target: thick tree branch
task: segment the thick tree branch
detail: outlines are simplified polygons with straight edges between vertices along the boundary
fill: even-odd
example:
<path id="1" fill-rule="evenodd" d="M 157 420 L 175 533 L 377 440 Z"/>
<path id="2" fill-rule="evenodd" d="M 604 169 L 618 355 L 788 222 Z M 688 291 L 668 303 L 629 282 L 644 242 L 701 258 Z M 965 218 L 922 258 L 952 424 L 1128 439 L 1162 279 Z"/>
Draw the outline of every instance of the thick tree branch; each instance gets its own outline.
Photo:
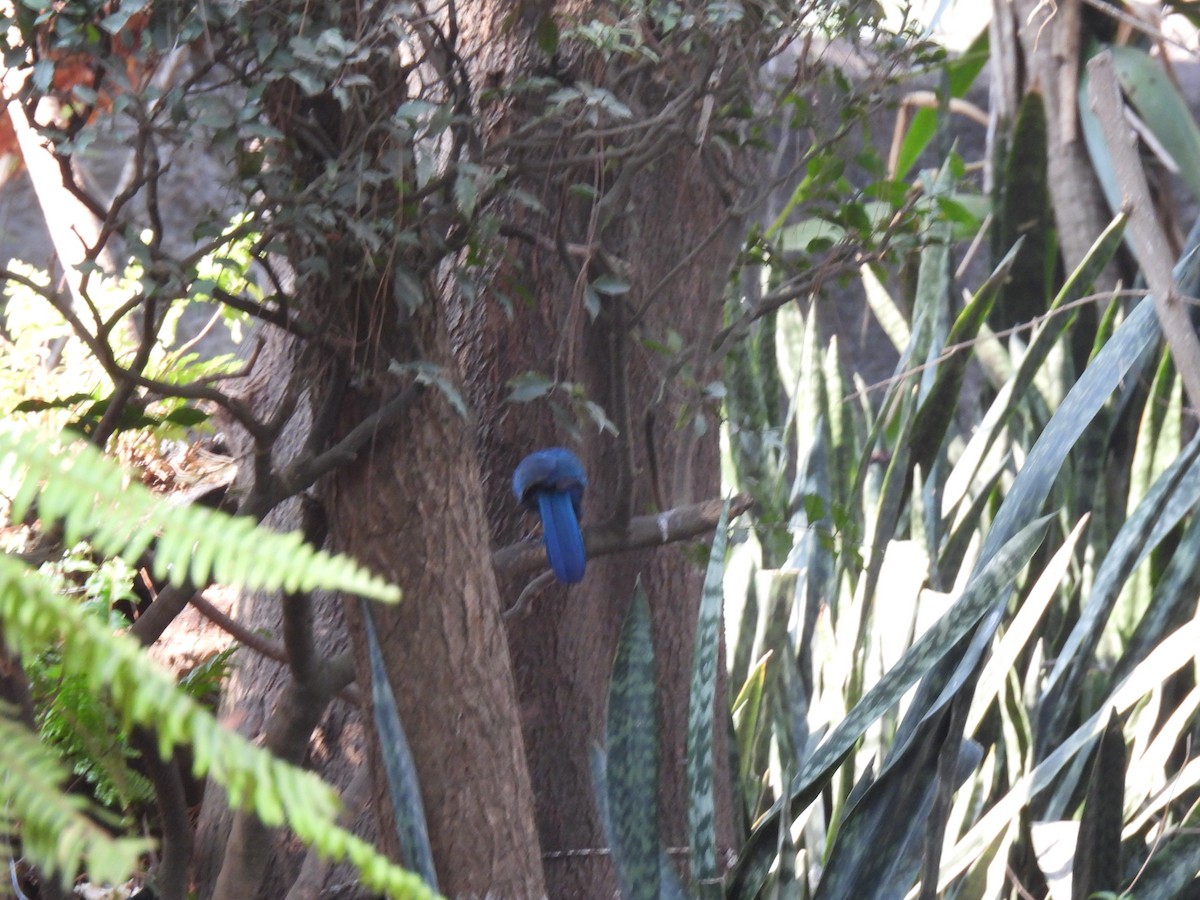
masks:
<path id="1" fill-rule="evenodd" d="M 315 642 L 314 635 L 311 594 L 298 592 L 285 595 L 282 607 L 284 643 L 288 661 L 295 679 L 302 685 L 311 685 L 321 677 L 322 669 Z M 306 542 L 319 549 L 324 543 L 327 533 L 326 517 L 320 504 L 308 494 L 300 496 L 302 527 Z"/>
<path id="2" fill-rule="evenodd" d="M 665 545 L 697 537 L 713 530 L 719 520 L 723 504 L 722 499 L 711 499 L 695 504 L 675 508 L 659 514 L 633 517 L 623 531 L 596 527 L 584 529 L 585 547 L 590 558 L 642 548 Z M 517 577 L 545 569 L 548 564 L 541 539 L 532 538 L 495 550 L 492 556 L 494 567 L 499 574 Z M 730 518 L 749 510 L 753 501 L 747 495 L 740 494 L 731 499 Z"/>

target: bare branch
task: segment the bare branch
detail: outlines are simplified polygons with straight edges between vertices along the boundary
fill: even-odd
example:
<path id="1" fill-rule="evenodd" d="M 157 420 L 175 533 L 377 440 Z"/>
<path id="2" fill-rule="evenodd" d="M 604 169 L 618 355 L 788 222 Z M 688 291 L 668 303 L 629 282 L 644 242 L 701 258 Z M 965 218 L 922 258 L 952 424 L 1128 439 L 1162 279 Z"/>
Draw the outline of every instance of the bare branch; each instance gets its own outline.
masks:
<path id="1" fill-rule="evenodd" d="M 278 487 L 286 492 L 284 496 L 291 496 L 309 487 L 318 479 L 338 467 L 354 460 L 358 452 L 382 429 L 398 420 L 420 390 L 421 385 L 411 384 L 397 393 L 394 397 L 369 416 L 357 424 L 342 440 L 325 452 L 315 456 L 305 455 L 286 468 L 278 477 Z"/>

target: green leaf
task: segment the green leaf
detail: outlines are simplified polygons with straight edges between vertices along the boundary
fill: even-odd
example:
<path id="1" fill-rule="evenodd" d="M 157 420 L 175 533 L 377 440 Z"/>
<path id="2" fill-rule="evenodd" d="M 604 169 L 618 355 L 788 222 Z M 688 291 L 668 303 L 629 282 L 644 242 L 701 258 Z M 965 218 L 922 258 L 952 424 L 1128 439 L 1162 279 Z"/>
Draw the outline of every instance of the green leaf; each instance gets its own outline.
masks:
<path id="1" fill-rule="evenodd" d="M 1018 256 L 1007 283 L 1000 286 L 998 296 L 989 319 L 989 325 L 996 331 L 1004 330 L 1029 322 L 1046 311 L 1051 292 L 1052 265 L 1056 250 L 1053 235 L 1054 222 L 1047 176 L 1047 133 L 1046 110 L 1040 91 L 1030 91 L 1022 98 L 1004 162 L 1004 173 L 998 184 L 996 224 L 992 231 L 994 248 L 998 253 L 1019 242 Z"/>
<path id="2" fill-rule="evenodd" d="M 938 130 L 939 109 L 921 108 L 914 114 L 906 132 L 897 157 L 896 171 L 892 173 L 894 178 L 904 178 L 911 170 Z M 963 98 L 989 60 L 988 30 L 984 28 L 961 57 L 946 64 L 945 68 L 949 82 L 950 97 Z"/>
<path id="3" fill-rule="evenodd" d="M 629 292 L 630 288 L 630 284 L 626 281 L 611 275 L 603 275 L 591 282 L 591 288 L 597 293 L 606 296 L 616 296 L 623 295 Z"/>
<path id="4" fill-rule="evenodd" d="M 509 381 L 510 392 L 507 399 L 511 402 L 522 403 L 529 402 L 547 395 L 552 391 L 555 385 L 554 381 L 539 373 L 530 371 L 516 376 Z"/>
<path id="5" fill-rule="evenodd" d="M 84 676 L 95 692 L 105 691 L 117 713 L 130 723 L 154 727 L 159 739 L 159 752 L 168 759 L 176 747 L 187 744 L 191 747 L 194 773 L 199 777 L 208 775 L 225 789 L 231 807 L 252 810 L 267 822 L 287 824 L 305 844 L 314 847 L 322 858 L 338 861 L 351 858 L 367 886 L 395 897 L 433 897 L 418 877 L 388 862 L 378 851 L 337 825 L 337 797 L 334 789 L 311 773 L 279 760 L 238 734 L 222 728 L 213 714 L 176 685 L 172 676 L 146 656 L 141 645 L 127 634 L 113 633 L 105 622 L 83 610 L 72 598 L 50 590 L 45 578 L 7 555 L 0 555 L 0 621 L 4 621 L 4 640 L 14 654 L 32 659 L 50 647 L 60 647 L 64 677 Z M 81 844 L 65 856 L 60 843 L 60 870 L 75 874 Z M 128 870 L 110 881 L 120 881 L 132 873 Z"/>
<path id="6" fill-rule="evenodd" d="M 1125 96 L 1173 162 L 1179 177 L 1188 187 L 1194 198 L 1200 198 L 1200 129 L 1186 101 L 1160 62 L 1155 61 L 1142 49 L 1127 45 L 1113 45 L 1108 48 L 1111 52 L 1114 71 Z"/>
<path id="7" fill-rule="evenodd" d="M 951 355 L 938 363 L 933 384 L 917 411 L 911 437 L 912 465 L 927 473 L 940 450 L 957 407 L 957 400 L 971 355 L 963 350 L 952 350 Z M 1020 240 L 1008 252 L 957 318 L 946 339 L 946 346 L 955 348 L 974 340 L 988 317 L 994 301 L 1017 260 L 1021 245 Z"/>
<path id="8" fill-rule="evenodd" d="M 98 824 L 106 818 L 105 812 L 78 793 L 66 793 L 60 788 L 70 780 L 71 773 L 56 754 L 16 719 L 11 708 L 0 704 L 0 743 L 4 748 L 4 768 L 0 778 L 0 821 L 6 834 L 12 830 L 10 823 L 19 825 L 22 853 L 48 875 L 58 875 L 61 882 L 69 882 L 82 867 L 96 881 L 120 882 L 137 869 L 143 856 L 154 849 L 153 842 L 145 838 L 114 837 Z"/>
<path id="9" fill-rule="evenodd" d="M 1091 591 L 1075 625 L 1060 649 L 1044 689 L 1038 713 L 1039 759 L 1047 746 L 1053 746 L 1063 727 L 1067 708 L 1075 705 L 1082 680 L 1094 664 L 1094 656 L 1104 625 L 1117 601 L 1122 586 L 1132 571 L 1200 502 L 1200 439 L 1198 435 L 1155 483 L 1123 525 L 1099 566 Z"/>
<path id="10" fill-rule="evenodd" d="M 1122 884 L 1121 851 L 1126 760 L 1126 748 L 1119 721 L 1114 711 L 1110 716 L 1095 755 L 1083 810 L 1072 868 L 1072 883 L 1071 896 L 1085 898 L 1103 890 L 1118 891 Z"/>
<path id="11" fill-rule="evenodd" d="M 557 51 L 559 40 L 559 30 L 552 15 L 547 13 L 539 18 L 535 31 L 535 41 L 538 47 L 548 56 L 553 56 Z"/>
<path id="12" fill-rule="evenodd" d="M 187 406 L 180 406 L 162 417 L 162 421 L 185 427 L 193 427 L 206 421 L 210 418 L 209 414 L 195 407 Z"/>
<path id="13" fill-rule="evenodd" d="M 740 779 L 745 782 L 752 778 L 754 761 L 753 757 L 754 747 L 759 735 L 766 673 L 773 651 L 768 650 L 749 672 L 746 680 L 734 701 L 731 708 L 738 750 L 739 769 L 738 774 Z"/>

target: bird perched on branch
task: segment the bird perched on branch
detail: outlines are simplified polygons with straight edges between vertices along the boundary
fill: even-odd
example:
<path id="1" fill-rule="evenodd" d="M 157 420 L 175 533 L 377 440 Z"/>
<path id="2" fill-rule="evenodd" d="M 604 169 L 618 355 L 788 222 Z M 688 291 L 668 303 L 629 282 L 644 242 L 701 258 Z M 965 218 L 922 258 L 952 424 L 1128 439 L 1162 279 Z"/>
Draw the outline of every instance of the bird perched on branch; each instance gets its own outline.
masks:
<path id="1" fill-rule="evenodd" d="M 583 578 L 586 562 L 584 543 L 580 525 L 582 498 L 587 479 L 581 463 L 574 453 L 564 448 L 555 447 L 535 451 L 521 461 L 513 474 L 513 493 L 522 505 L 539 513 L 543 528 L 543 538 L 550 565 L 559 581 L 566 583 L 577 583 Z"/>

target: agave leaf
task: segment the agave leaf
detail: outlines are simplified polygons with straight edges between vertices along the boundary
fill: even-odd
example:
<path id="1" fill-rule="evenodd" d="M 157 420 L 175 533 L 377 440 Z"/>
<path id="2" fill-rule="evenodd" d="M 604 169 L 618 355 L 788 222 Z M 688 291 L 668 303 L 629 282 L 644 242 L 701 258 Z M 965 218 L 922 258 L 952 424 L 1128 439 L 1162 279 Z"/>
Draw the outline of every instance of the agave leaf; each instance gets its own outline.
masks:
<path id="1" fill-rule="evenodd" d="M 659 895 L 662 876 L 658 832 L 658 770 L 657 711 L 649 608 L 644 591 L 639 581 L 622 629 L 612 669 L 605 729 L 607 756 L 605 771 L 610 843 L 623 897 L 629 900 L 655 900 Z"/>

